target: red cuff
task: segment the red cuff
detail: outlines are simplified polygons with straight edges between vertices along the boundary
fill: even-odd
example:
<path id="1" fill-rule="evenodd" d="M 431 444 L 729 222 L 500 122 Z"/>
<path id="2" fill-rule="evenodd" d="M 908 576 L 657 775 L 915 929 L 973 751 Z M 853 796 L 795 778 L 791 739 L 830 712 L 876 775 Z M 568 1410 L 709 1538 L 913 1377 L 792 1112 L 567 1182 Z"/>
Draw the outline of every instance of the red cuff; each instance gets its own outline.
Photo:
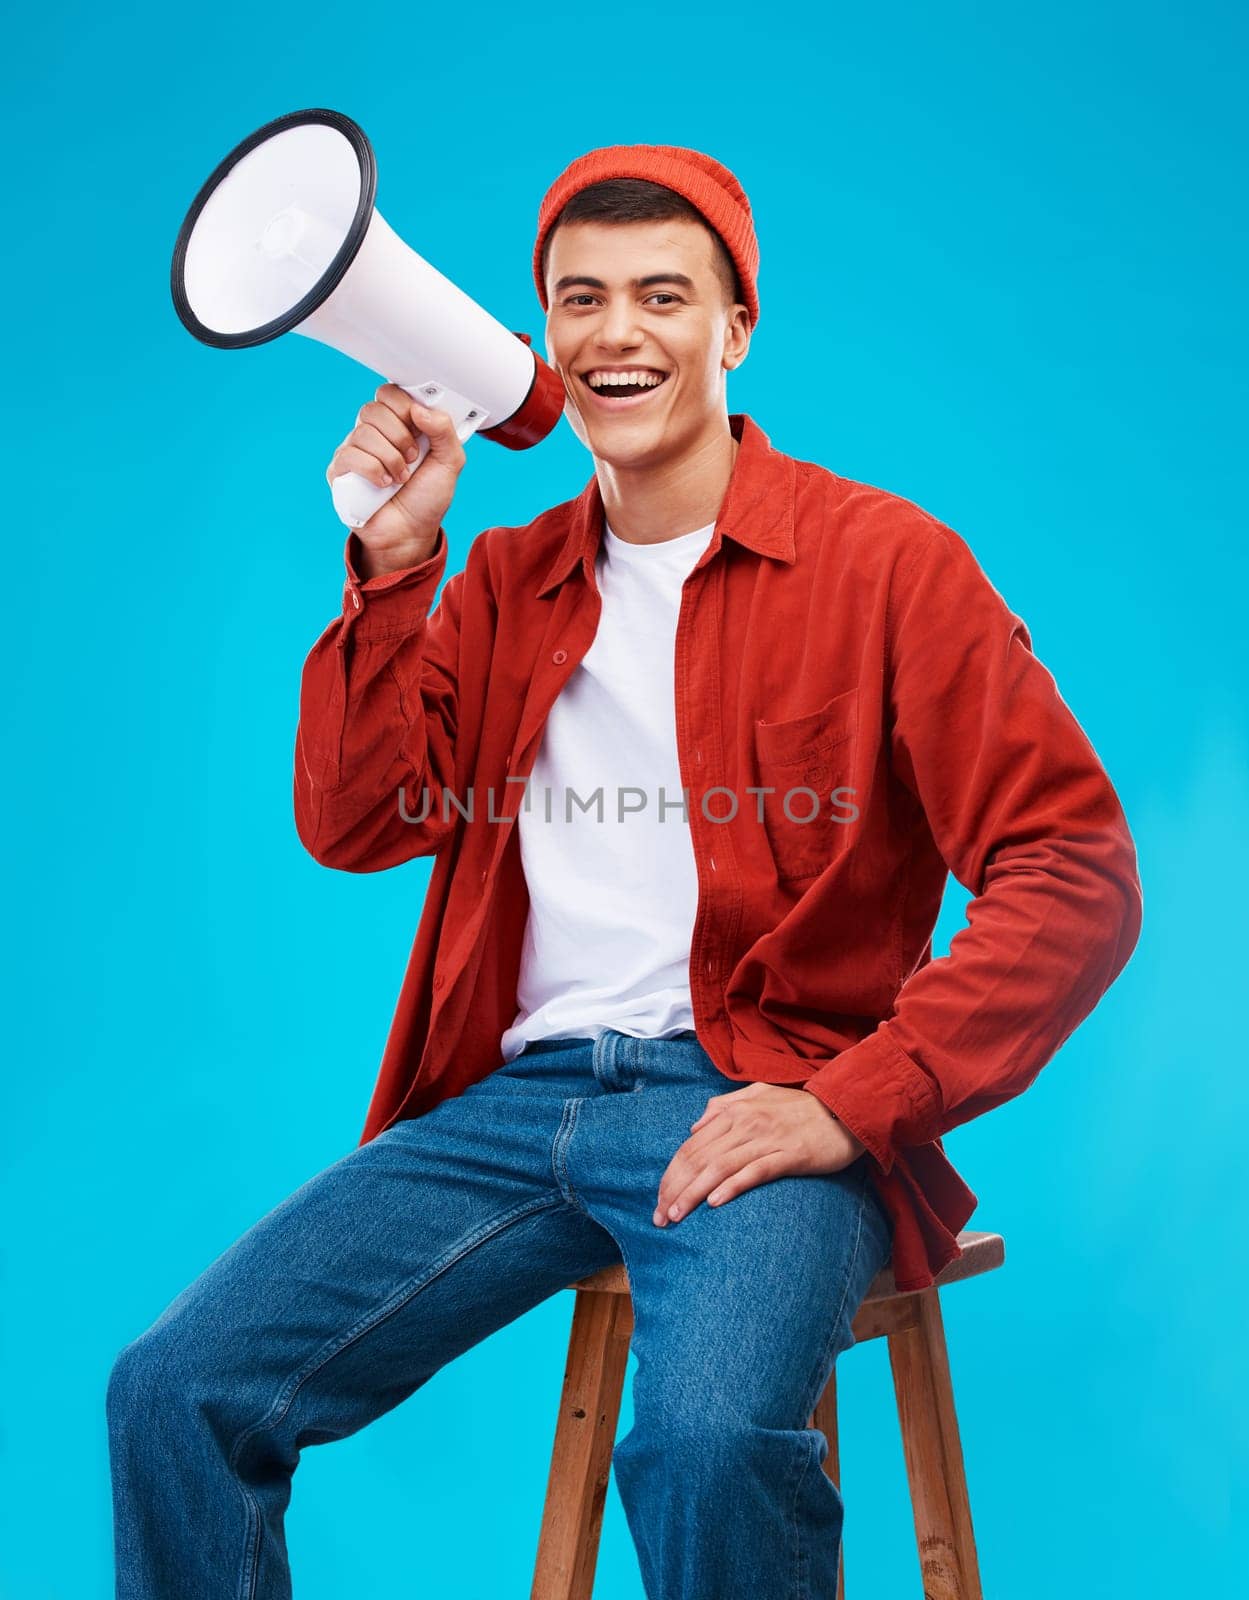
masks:
<path id="1" fill-rule="evenodd" d="M 890 1171 L 898 1149 L 928 1143 L 940 1136 L 941 1098 L 933 1078 L 890 1040 L 883 1023 L 872 1035 L 844 1050 L 820 1068 L 801 1086 L 819 1099 L 863 1144 L 884 1175 Z"/>
<path id="2" fill-rule="evenodd" d="M 434 548 L 429 556 L 419 563 L 365 580 L 360 579 L 358 568 L 359 548 L 355 531 L 349 531 L 345 542 L 343 559 L 347 575 L 343 591 L 343 616 L 362 642 L 398 637 L 421 623 L 428 614 L 434 591 L 441 580 L 447 559 L 448 547 L 445 529 L 440 525 Z M 345 643 L 345 629 L 340 634 L 339 643 Z"/>

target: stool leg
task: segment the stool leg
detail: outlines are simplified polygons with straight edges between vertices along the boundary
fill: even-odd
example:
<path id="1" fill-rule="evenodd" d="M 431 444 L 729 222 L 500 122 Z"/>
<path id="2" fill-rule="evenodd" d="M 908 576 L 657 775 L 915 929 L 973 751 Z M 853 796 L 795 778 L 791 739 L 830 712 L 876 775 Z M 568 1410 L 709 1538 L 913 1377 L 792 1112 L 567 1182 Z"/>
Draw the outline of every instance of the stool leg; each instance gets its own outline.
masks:
<path id="1" fill-rule="evenodd" d="M 629 1295 L 577 1289 L 565 1374 L 530 1600 L 591 1600 L 603 1515 L 633 1322 Z"/>
<path id="2" fill-rule="evenodd" d="M 839 1442 L 838 1437 L 836 1375 L 833 1371 L 812 1415 L 811 1424 L 826 1435 L 828 1450 L 823 1466 L 824 1472 L 840 1490 Z M 844 1600 L 845 1594 L 844 1565 L 844 1537 L 839 1553 L 837 1591 L 836 1600 Z"/>
<path id="3" fill-rule="evenodd" d="M 983 1600 L 938 1291 L 932 1287 L 913 1296 L 914 1325 L 889 1335 L 888 1342 L 926 1600 Z"/>

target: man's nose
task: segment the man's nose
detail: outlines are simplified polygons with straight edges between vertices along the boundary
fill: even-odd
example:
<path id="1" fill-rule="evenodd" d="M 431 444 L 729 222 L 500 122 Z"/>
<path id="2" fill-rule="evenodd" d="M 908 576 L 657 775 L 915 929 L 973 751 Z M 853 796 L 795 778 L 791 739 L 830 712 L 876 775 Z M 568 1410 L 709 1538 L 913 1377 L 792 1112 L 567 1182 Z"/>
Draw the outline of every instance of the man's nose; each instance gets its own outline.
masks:
<path id="1" fill-rule="evenodd" d="M 598 330 L 600 343 L 613 349 L 634 347 L 643 340 L 636 307 L 628 300 L 610 302 L 604 312 Z"/>

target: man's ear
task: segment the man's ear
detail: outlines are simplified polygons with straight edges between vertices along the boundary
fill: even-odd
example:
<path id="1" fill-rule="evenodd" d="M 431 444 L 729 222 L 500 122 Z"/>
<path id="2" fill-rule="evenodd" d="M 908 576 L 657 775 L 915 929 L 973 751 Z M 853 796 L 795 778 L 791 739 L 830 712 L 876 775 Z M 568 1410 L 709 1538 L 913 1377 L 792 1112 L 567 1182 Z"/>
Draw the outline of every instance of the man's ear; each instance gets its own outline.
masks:
<path id="1" fill-rule="evenodd" d="M 733 309 L 731 318 L 726 329 L 723 364 L 727 370 L 733 370 L 743 363 L 748 353 L 751 337 L 748 309 L 742 305 L 736 305 Z"/>

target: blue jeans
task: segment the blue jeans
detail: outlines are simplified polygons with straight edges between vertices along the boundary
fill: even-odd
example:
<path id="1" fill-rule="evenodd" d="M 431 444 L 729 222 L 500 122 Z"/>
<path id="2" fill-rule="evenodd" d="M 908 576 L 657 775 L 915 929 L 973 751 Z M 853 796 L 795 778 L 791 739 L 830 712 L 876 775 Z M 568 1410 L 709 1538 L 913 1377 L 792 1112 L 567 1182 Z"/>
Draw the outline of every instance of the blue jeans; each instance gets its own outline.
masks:
<path id="1" fill-rule="evenodd" d="M 807 1421 L 839 1353 L 853 1345 L 852 1317 L 891 1248 L 890 1223 L 862 1158 L 835 1175 L 776 1178 L 661 1228 L 651 1221 L 662 1173 L 712 1096 L 742 1088 L 720 1073 L 692 1033 L 645 1039 L 609 1029 L 596 1039 L 542 1041 L 425 1115 L 399 1122 L 310 1179 L 242 1235 L 115 1358 L 107 1394 L 118 1600 L 285 1600 L 292 1592 L 282 1523 L 301 1449 L 351 1435 L 407 1398 L 448 1362 L 576 1279 L 624 1259 L 635 1303 L 633 1425 L 614 1448 L 614 1474 L 650 1600 L 794 1600 L 835 1595 L 843 1513 L 840 1494 L 822 1470 L 828 1443 Z"/>

